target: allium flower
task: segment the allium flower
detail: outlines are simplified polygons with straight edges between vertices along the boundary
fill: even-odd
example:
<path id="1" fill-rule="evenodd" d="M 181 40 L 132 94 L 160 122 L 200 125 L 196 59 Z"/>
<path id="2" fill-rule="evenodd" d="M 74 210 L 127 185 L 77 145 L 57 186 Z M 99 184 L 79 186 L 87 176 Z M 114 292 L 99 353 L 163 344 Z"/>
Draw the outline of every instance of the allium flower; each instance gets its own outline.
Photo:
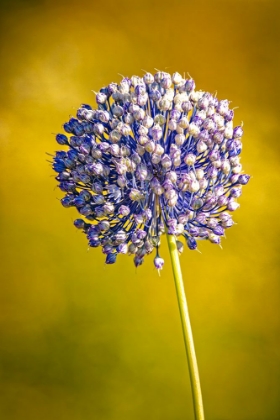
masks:
<path id="1" fill-rule="evenodd" d="M 101 246 L 108 265 L 115 262 L 118 254 L 133 254 L 136 267 L 142 264 L 144 257 L 156 248 L 155 267 L 161 269 L 165 261 L 159 256 L 160 237 L 166 228 L 168 234 L 184 237 L 190 250 L 197 249 L 197 239 L 206 239 L 215 244 L 219 244 L 226 229 L 234 224 L 230 213 L 240 207 L 236 200 L 241 194 L 241 189 L 249 180 L 249 175 L 243 174 L 239 156 L 242 148 L 241 138 L 243 134 L 242 126 L 233 127 L 233 110 L 229 108 L 229 100 L 219 100 L 208 92 L 196 91 L 193 78 L 185 79 L 178 73 L 170 74 L 159 71 L 154 75 L 147 73 L 142 77 L 123 78 L 119 84 L 111 83 L 96 94 L 97 110 L 83 103 L 77 112 L 77 117 L 64 124 L 66 134 L 57 134 L 56 139 L 59 144 L 67 146 L 68 151 L 57 151 L 54 159 L 53 168 L 58 174 L 59 188 L 67 194 L 61 201 L 64 207 L 75 206 L 82 217 L 74 221 L 75 226 L 85 232 L 91 247 Z M 183 243 L 177 240 L 178 251 L 182 253 Z"/>

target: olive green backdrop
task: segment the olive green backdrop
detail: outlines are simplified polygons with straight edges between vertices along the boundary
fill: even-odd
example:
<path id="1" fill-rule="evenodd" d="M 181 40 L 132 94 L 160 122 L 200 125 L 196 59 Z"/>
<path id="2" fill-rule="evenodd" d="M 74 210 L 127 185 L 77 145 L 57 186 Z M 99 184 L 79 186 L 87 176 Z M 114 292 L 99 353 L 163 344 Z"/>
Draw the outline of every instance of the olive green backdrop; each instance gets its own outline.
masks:
<path id="1" fill-rule="evenodd" d="M 106 266 L 100 249 L 87 249 L 86 237 L 72 226 L 77 213 L 60 205 L 61 192 L 57 188 L 46 152 L 53 153 L 57 148 L 54 135 L 81 103 L 94 103 L 94 90 L 121 78 L 118 73 L 129 76 L 156 68 L 169 71 L 189 72 L 200 89 L 218 93 L 220 99 L 228 98 L 236 106 L 235 125 L 244 122 L 244 149 L 242 156 L 243 169 L 253 175 L 240 200 L 241 208 L 233 215 L 237 224 L 228 230 L 222 249 L 209 243 L 199 243 L 201 253 L 185 250 L 181 258 L 199 365 L 207 420 L 280 420 L 279 213 L 279 99 L 279 2 L 246 0 L 227 1 L 165 1 L 107 1 L 83 0 L 9 1 L 1 1 L 0 115 L 1 223 L 0 354 L 0 418 L 4 420 L 170 420 L 193 419 L 190 386 L 173 280 L 164 238 L 161 252 L 167 263 L 160 277 L 154 268 L 152 255 L 136 271 L 131 257 L 120 256 L 116 265 Z"/>

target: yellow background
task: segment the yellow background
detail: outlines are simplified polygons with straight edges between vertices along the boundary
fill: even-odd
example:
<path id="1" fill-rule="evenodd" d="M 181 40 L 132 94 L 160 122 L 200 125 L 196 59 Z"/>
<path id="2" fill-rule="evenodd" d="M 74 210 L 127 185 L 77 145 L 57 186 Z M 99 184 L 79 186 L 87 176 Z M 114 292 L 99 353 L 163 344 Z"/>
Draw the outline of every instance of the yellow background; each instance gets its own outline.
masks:
<path id="1" fill-rule="evenodd" d="M 160 278 L 154 268 L 151 255 L 136 271 L 131 257 L 120 256 L 116 265 L 106 266 L 100 249 L 88 249 L 85 236 L 75 229 L 72 223 L 77 213 L 60 205 L 62 194 L 58 189 L 46 152 L 52 153 L 58 149 L 54 135 L 83 102 L 94 104 L 94 90 L 121 78 L 118 73 L 129 76 L 156 68 L 169 71 L 189 72 L 200 89 L 218 93 L 218 99 L 229 98 L 236 107 L 235 126 L 244 121 L 244 147 L 242 161 L 244 169 L 253 176 L 240 198 L 241 208 L 233 215 L 237 224 L 227 231 L 227 238 L 222 241 L 223 249 L 208 243 L 199 243 L 202 254 L 185 249 L 181 259 L 193 328 L 207 420 L 280 420 L 279 213 L 279 100 L 279 2 L 246 0 L 202 1 L 154 1 L 38 0 L 17 1 L 1 0 L 1 36 L 0 105 L 1 227 L 0 356 L 0 418 L 4 420 L 177 420 L 193 418 L 189 378 L 173 281 L 165 240 L 161 248 L 166 264 Z"/>

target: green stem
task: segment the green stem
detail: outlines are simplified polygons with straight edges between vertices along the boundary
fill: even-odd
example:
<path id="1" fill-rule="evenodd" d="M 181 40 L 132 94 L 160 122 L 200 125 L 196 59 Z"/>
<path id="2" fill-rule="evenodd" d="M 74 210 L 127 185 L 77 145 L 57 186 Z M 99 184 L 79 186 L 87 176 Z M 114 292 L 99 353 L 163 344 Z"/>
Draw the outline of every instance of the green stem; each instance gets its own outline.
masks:
<path id="1" fill-rule="evenodd" d="M 199 374 L 195 351 L 190 320 L 188 310 L 187 302 L 184 287 L 178 252 L 177 249 L 175 236 L 166 234 L 170 253 L 174 277 L 178 302 L 180 313 L 184 339 L 189 369 L 193 400 L 195 417 L 196 420 L 204 420 L 204 416 L 202 396 L 200 384 Z"/>

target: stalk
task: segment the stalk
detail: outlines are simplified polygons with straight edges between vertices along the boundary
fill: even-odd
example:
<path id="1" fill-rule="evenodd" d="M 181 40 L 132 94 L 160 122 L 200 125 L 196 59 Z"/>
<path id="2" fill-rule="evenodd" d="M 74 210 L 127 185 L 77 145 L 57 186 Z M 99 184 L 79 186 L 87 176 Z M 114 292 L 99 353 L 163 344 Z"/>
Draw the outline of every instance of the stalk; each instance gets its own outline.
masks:
<path id="1" fill-rule="evenodd" d="M 174 278 L 180 314 L 184 340 L 188 363 L 193 400 L 195 420 L 204 420 L 204 416 L 203 403 L 198 368 L 192 332 L 186 297 L 185 293 L 183 280 L 177 248 L 176 243 L 176 239 L 174 235 L 170 235 L 166 232 L 170 255 L 171 259 Z"/>

